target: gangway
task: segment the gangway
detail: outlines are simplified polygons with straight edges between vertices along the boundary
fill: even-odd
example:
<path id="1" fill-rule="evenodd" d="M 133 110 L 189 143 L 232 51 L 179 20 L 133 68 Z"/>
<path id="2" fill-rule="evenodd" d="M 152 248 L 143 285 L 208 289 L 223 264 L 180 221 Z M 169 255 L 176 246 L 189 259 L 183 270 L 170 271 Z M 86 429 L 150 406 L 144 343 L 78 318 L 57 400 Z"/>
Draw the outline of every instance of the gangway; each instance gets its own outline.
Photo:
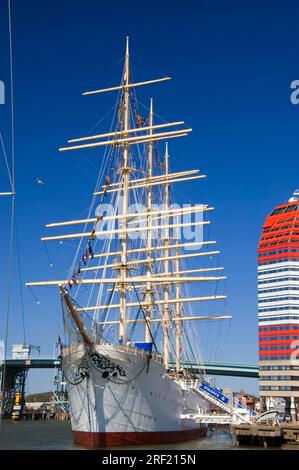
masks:
<path id="1" fill-rule="evenodd" d="M 218 389 L 212 387 L 204 382 L 199 383 L 195 380 L 190 387 L 195 389 L 205 400 L 223 410 L 227 415 L 204 414 L 200 413 L 200 409 L 198 414 L 186 414 L 181 416 L 182 418 L 194 420 L 196 422 L 201 422 L 214 424 L 218 423 L 219 424 L 242 423 L 240 422 L 246 423 L 250 422 L 250 412 L 245 408 L 236 407 L 231 407 L 228 405 L 229 399 Z"/>

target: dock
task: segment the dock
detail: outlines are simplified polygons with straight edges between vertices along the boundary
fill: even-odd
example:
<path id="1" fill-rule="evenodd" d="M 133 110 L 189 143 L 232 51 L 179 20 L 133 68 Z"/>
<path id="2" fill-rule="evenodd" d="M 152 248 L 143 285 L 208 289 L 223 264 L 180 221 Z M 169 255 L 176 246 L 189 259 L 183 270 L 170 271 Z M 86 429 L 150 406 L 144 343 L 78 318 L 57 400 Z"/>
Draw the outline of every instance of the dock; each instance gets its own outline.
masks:
<path id="1" fill-rule="evenodd" d="M 286 422 L 269 424 L 261 423 L 252 423 L 230 424 L 230 432 L 236 439 L 236 445 L 259 445 L 265 447 L 276 447 L 286 443 L 299 444 L 299 421 L 284 423 Z"/>

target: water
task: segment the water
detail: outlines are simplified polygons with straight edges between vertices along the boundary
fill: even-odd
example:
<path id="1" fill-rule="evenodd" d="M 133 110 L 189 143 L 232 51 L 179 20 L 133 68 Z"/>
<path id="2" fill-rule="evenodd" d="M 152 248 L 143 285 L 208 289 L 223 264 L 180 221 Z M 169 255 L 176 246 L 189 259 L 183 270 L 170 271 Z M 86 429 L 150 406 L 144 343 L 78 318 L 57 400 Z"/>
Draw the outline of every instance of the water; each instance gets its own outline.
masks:
<path id="1" fill-rule="evenodd" d="M 0 427 L 0 450 L 71 450 L 79 450 L 83 448 L 73 444 L 72 439 L 72 433 L 69 421 L 28 421 L 14 422 L 10 420 L 2 420 Z M 191 441 L 180 443 L 164 445 L 157 445 L 137 447 L 130 447 L 130 449 L 155 449 L 208 450 L 237 450 L 242 448 L 235 447 L 233 439 L 227 431 L 216 431 L 214 432 L 209 432 L 207 437 Z M 264 448 L 251 446 L 245 448 L 250 450 L 257 449 L 261 450 Z M 282 446 L 286 449 L 298 449 L 298 446 Z"/>
<path id="2" fill-rule="evenodd" d="M 77 450 L 82 448 L 72 443 L 72 433 L 69 421 L 26 421 L 16 422 L 9 420 L 2 420 L 0 431 L 0 450 L 8 449 L 9 450 L 17 449 L 22 450 L 26 449 L 37 450 Z M 142 446 L 143 449 L 193 449 L 236 449 L 233 445 L 232 439 L 227 432 L 212 432 L 207 438 L 175 444 L 165 445 Z"/>

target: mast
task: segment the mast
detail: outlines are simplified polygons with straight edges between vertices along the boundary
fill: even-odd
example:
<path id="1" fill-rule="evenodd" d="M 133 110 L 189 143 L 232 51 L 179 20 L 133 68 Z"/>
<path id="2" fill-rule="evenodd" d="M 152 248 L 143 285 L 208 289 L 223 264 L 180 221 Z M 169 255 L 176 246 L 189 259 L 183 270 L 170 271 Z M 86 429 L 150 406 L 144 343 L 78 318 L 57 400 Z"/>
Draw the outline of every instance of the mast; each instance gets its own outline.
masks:
<path id="1" fill-rule="evenodd" d="M 126 297 L 126 286 L 125 281 L 127 269 L 127 224 L 128 202 L 128 186 L 130 177 L 129 160 L 129 144 L 127 141 L 124 145 L 123 156 L 123 167 L 121 171 L 123 178 L 123 205 L 122 209 L 124 234 L 121 241 L 121 250 L 122 252 L 121 259 L 120 280 L 121 278 L 120 301 L 120 317 L 119 340 L 124 343 L 126 342 L 126 318 L 127 314 Z M 123 128 L 125 139 L 127 136 L 126 132 L 129 128 L 130 102 L 130 92 L 128 87 L 130 78 L 129 75 L 129 37 L 126 37 L 126 44 L 125 68 L 124 83 L 124 121 Z"/>
<path id="2" fill-rule="evenodd" d="M 169 316 L 169 285 L 167 282 L 164 286 L 164 297 L 165 303 L 163 306 L 163 343 L 164 365 L 167 371 L 169 365 L 170 342 L 169 340 L 169 323 L 170 325 Z M 169 222 L 169 217 L 166 217 L 165 226 L 166 224 L 164 243 L 166 247 L 165 249 L 165 253 L 164 272 L 166 276 L 169 274 L 169 247 L 169 230 L 168 226 Z M 167 182 L 164 189 L 164 197 L 165 211 L 169 210 L 169 183 Z M 166 141 L 165 156 L 165 170 L 166 182 L 169 172 L 169 161 L 168 148 L 168 144 Z"/>
<path id="3" fill-rule="evenodd" d="M 145 342 L 151 342 L 151 335 L 150 326 L 152 307 L 151 303 L 152 291 L 152 285 L 149 279 L 152 277 L 151 248 L 152 250 L 152 231 L 153 230 L 149 229 L 147 235 L 147 248 L 148 252 L 147 255 L 148 261 L 146 269 L 147 282 L 146 285 L 146 301 L 147 305 L 146 312 L 145 337 Z M 152 208 L 152 186 L 149 186 L 147 196 L 147 226 L 150 227 L 152 226 L 152 218 L 151 214 Z M 152 178 L 153 147 L 153 142 L 150 142 L 148 146 L 148 162 L 147 177 Z M 153 97 L 150 100 L 149 127 L 150 125 L 149 135 L 152 135 L 153 119 Z"/>
<path id="4" fill-rule="evenodd" d="M 176 373 L 179 374 L 180 370 L 180 359 L 181 345 L 182 329 L 183 325 L 181 320 L 176 322 L 175 337 L 176 337 L 175 342 L 176 369 Z M 179 227 L 176 230 L 176 248 L 175 250 L 177 258 L 175 261 L 175 268 L 176 276 L 179 277 L 180 267 L 180 260 L 179 256 L 181 251 L 179 247 Z M 175 298 L 177 303 L 175 305 L 176 315 L 175 313 L 176 318 L 180 318 L 182 315 L 182 305 L 178 302 L 180 298 L 180 283 L 178 282 L 175 287 Z M 179 216 L 177 216 L 177 224 L 179 221 Z"/>
<path id="5" fill-rule="evenodd" d="M 91 255 L 91 266 L 80 267 L 80 262 L 73 278 L 69 279 L 25 283 L 29 286 L 40 286 L 91 285 L 108 286 L 107 291 L 120 292 L 118 304 L 112 304 L 112 300 L 98 305 L 72 309 L 70 297 L 64 292 L 64 299 L 85 343 L 89 344 L 88 332 L 84 327 L 79 312 L 116 309 L 120 312 L 118 318 L 112 321 L 99 322 L 99 324 L 119 324 L 119 342 L 126 344 L 127 336 L 126 325 L 135 322 L 144 323 L 145 330 L 143 336 L 146 342 L 150 343 L 152 339 L 150 326 L 161 322 L 163 333 L 163 353 L 165 369 L 169 369 L 171 325 L 176 325 L 175 343 L 176 359 L 176 372 L 180 372 L 180 354 L 184 321 L 215 319 L 220 320 L 230 318 L 226 316 L 184 316 L 183 304 L 193 302 L 204 302 L 212 300 L 222 300 L 227 296 L 181 297 L 181 284 L 216 281 L 226 277 L 204 276 L 190 276 L 190 274 L 201 273 L 224 268 L 209 268 L 182 270 L 180 260 L 216 254 L 220 251 L 207 251 L 182 254 L 181 248 L 199 245 L 199 242 L 180 243 L 179 227 L 201 226 L 211 223 L 206 221 L 184 223 L 179 220 L 179 215 L 214 210 L 207 205 L 197 205 L 191 208 L 170 209 L 170 184 L 200 179 L 207 177 L 197 170 L 193 170 L 170 173 L 169 166 L 168 143 L 166 143 L 164 172 L 158 175 L 153 175 L 153 149 L 157 141 L 187 136 L 192 130 L 191 128 L 179 128 L 185 121 L 177 121 L 154 125 L 153 112 L 153 100 L 151 99 L 148 125 L 134 127 L 130 121 L 130 90 L 136 87 L 167 81 L 169 77 L 134 83 L 130 79 L 129 52 L 129 38 L 127 37 L 122 83 L 118 86 L 85 92 L 84 95 L 122 90 L 121 111 L 116 131 L 69 139 L 68 144 L 77 144 L 59 148 L 62 152 L 82 149 L 112 146 L 120 150 L 122 158 L 120 172 L 121 176 L 120 181 L 114 181 L 96 188 L 94 195 L 104 195 L 117 193 L 117 199 L 120 195 L 119 214 L 101 216 L 104 221 L 119 220 L 120 227 L 116 229 L 97 229 L 98 217 L 90 217 L 83 219 L 47 224 L 49 228 L 86 224 L 95 224 L 91 233 L 87 230 L 47 237 L 42 237 L 42 241 L 90 238 L 113 235 L 118 236 L 119 246 L 116 252 L 100 252 Z M 147 157 L 146 174 L 139 177 L 131 177 L 130 150 L 141 143 L 147 144 Z M 147 207 L 143 212 L 129 213 L 130 191 L 146 189 L 147 193 Z M 147 241 L 136 249 L 130 249 L 128 236 L 139 232 L 147 235 Z M 155 210 L 153 202 L 154 186 L 163 187 L 162 194 L 165 210 Z M 126 291 L 134 288 L 145 290 L 145 300 L 136 302 L 130 301 Z M 106 270 L 102 276 L 76 277 L 78 273 L 97 272 L 103 268 L 118 272 L 118 276 L 106 277 Z M 127 313 L 129 308 L 145 308 L 146 319 L 129 319 Z M 128 271 L 133 265 L 135 270 L 137 265 L 145 265 L 145 275 L 131 276 Z M 100 261 L 94 266 L 92 260 L 99 258 L 117 255 L 117 262 L 104 263 Z M 164 311 L 159 319 L 153 317 L 153 305 L 160 305 Z M 163 272 L 153 273 L 153 263 L 162 263 Z M 160 299 L 153 301 L 153 288 L 157 284 Z M 159 244 L 153 243 L 154 231 L 162 237 Z M 138 259 L 129 258 L 134 253 L 144 254 Z M 148 226 L 137 226 L 146 221 Z M 204 245 L 216 243 L 211 240 Z M 9 194 L 0 192 L 1 197 Z M 105 243 L 102 250 L 107 251 Z"/>

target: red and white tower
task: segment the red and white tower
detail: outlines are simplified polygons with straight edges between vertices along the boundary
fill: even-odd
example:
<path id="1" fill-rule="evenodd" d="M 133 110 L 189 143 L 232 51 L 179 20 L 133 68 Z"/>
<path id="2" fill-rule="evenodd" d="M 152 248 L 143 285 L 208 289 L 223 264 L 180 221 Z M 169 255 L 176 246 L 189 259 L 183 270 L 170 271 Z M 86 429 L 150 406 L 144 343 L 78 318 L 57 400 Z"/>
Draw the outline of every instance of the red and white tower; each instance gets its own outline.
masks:
<path id="1" fill-rule="evenodd" d="M 265 411 L 277 408 L 280 402 L 285 402 L 285 411 L 290 411 L 294 415 L 299 412 L 299 191 L 297 190 L 287 204 L 278 205 L 265 221 L 258 249 L 258 309 L 259 331 L 259 370 L 260 378 L 259 387 L 261 402 L 261 409 Z"/>

